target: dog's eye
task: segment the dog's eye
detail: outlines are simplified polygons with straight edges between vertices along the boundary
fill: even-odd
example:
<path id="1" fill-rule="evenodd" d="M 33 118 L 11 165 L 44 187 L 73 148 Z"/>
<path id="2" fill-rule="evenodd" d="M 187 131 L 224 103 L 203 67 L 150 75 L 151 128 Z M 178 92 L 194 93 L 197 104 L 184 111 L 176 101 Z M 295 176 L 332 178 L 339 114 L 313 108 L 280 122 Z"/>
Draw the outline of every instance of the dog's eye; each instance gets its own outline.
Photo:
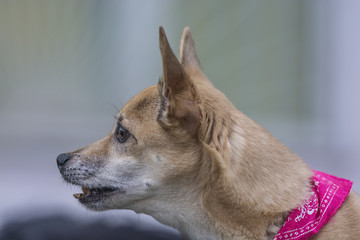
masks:
<path id="1" fill-rule="evenodd" d="M 116 136 L 118 141 L 121 143 L 125 142 L 128 138 L 130 135 L 129 131 L 125 129 L 122 125 L 119 125 L 118 127 Z"/>

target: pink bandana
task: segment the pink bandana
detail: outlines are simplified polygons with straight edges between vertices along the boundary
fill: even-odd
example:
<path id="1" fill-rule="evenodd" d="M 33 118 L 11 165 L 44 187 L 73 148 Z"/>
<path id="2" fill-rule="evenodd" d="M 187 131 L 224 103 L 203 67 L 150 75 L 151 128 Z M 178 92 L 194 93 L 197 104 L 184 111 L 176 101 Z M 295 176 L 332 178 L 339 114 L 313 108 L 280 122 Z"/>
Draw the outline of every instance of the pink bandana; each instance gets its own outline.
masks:
<path id="1" fill-rule="evenodd" d="M 309 197 L 304 202 L 302 205 L 292 211 L 289 215 L 285 223 L 275 237 L 274 240 L 303 240 L 308 239 L 319 231 L 330 219 L 340 207 L 345 200 L 350 191 L 352 184 L 352 182 L 348 180 L 340 178 L 317 171 L 314 171 L 313 182 L 313 187 Z"/>

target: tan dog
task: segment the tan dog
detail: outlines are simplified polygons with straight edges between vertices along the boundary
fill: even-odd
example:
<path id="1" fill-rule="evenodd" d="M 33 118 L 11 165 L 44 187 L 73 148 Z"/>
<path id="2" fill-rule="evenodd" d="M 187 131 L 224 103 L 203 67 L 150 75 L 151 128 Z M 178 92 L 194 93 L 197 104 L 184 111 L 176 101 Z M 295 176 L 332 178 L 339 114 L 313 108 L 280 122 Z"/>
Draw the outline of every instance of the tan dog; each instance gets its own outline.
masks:
<path id="1" fill-rule="evenodd" d="M 178 229 L 186 239 L 273 239 L 281 227 L 290 211 L 302 204 L 309 192 L 309 186 L 313 173 L 303 161 L 264 129 L 235 108 L 223 94 L 213 87 L 202 71 L 189 28 L 185 28 L 182 36 L 180 48 L 180 61 L 176 58 L 169 45 L 164 30 L 160 27 L 160 47 L 163 64 L 163 75 L 158 84 L 145 89 L 129 101 L 118 113 L 114 129 L 105 138 L 74 152 L 58 155 L 57 162 L 61 173 L 65 180 L 73 184 L 82 186 L 83 193 L 73 195 L 84 205 L 91 210 L 128 209 L 151 215 L 160 222 Z M 358 195 L 351 192 L 340 209 L 332 219 L 313 239 L 360 239 L 360 201 Z"/>

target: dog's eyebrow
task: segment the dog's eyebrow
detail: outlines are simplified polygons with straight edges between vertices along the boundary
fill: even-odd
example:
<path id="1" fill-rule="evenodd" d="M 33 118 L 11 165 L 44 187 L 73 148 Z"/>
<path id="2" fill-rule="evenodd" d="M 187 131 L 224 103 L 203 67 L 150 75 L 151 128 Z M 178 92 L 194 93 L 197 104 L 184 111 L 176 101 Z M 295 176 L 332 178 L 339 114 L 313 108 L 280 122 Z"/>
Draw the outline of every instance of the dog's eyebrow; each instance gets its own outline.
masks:
<path id="1" fill-rule="evenodd" d="M 118 123 L 122 121 L 123 119 L 123 115 L 120 113 L 118 113 L 117 120 Z"/>

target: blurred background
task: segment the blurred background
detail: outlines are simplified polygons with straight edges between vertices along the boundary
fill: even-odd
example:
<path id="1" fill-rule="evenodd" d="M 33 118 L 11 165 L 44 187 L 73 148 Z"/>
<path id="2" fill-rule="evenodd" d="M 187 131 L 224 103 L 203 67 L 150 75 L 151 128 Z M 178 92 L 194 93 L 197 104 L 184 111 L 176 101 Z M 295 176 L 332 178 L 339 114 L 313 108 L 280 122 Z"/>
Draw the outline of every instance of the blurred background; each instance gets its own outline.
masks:
<path id="1" fill-rule="evenodd" d="M 164 227 L 148 216 L 136 214 L 130 211 L 88 212 L 71 195 L 81 189 L 63 183 L 54 160 L 59 153 L 75 150 L 105 136 L 112 128 L 116 111 L 115 106 L 120 108 L 134 95 L 145 87 L 156 83 L 162 74 L 161 61 L 158 45 L 158 26 L 163 25 L 173 48 L 177 54 L 181 33 L 186 25 L 191 27 L 200 61 L 207 76 L 239 109 L 269 130 L 275 136 L 301 156 L 312 168 L 353 180 L 355 190 L 360 193 L 360 76 L 360 1 L 312 0 L 284 1 L 248 0 L 241 1 L 175 0 L 122 1 L 102 0 L 0 0 L 0 228 L 10 221 L 29 219 L 40 216 L 61 214 L 81 221 L 101 218 L 113 223 L 128 224 L 142 228 L 173 230 Z"/>

